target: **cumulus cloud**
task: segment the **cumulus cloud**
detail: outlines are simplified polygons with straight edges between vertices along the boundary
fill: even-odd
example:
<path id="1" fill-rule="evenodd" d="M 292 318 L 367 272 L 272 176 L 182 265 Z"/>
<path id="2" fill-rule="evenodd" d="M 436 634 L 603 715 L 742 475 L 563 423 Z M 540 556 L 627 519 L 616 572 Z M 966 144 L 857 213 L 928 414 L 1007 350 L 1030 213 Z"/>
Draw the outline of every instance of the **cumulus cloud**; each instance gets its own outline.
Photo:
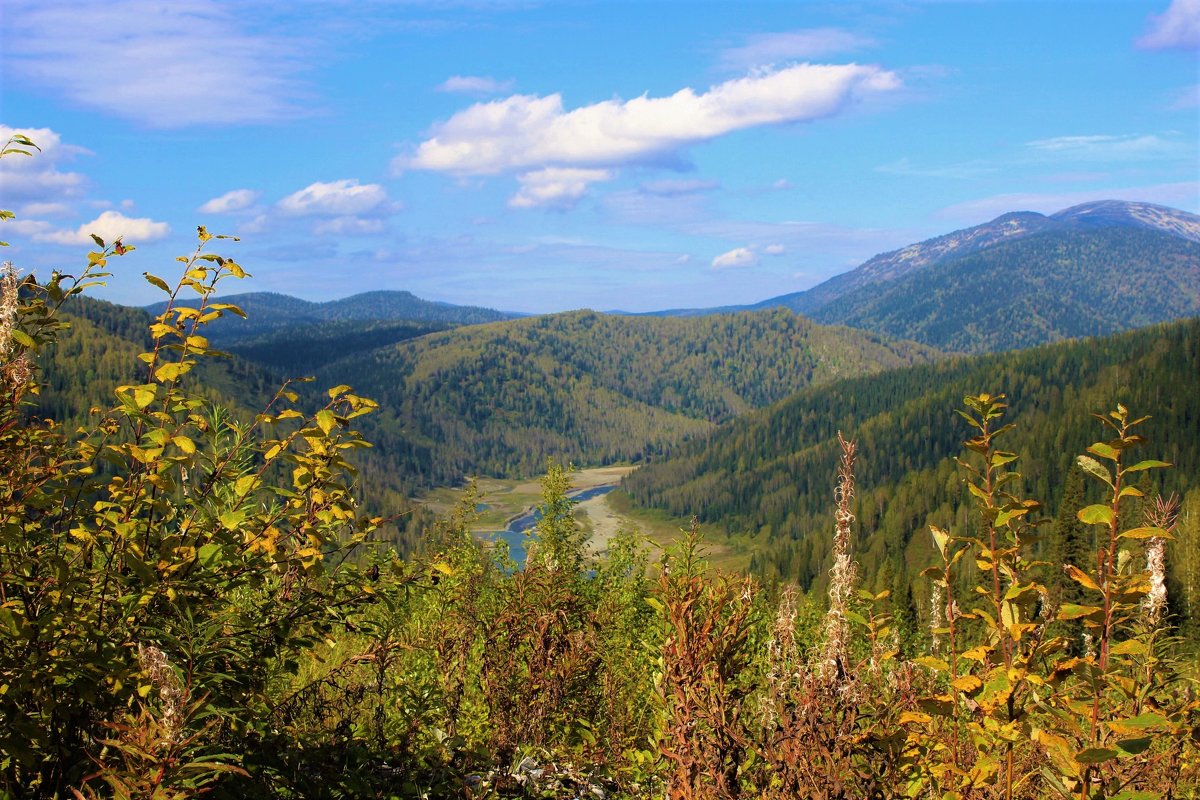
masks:
<path id="1" fill-rule="evenodd" d="M 241 228 L 242 233 L 262 233 L 280 219 L 311 220 L 312 232 L 317 235 L 363 236 L 381 233 L 385 230 L 385 219 L 401 209 L 400 204 L 390 200 L 385 189 L 378 184 L 361 184 L 357 179 L 343 179 L 329 182 L 316 182 L 281 199 L 273 207 L 244 223 Z"/>
<path id="2" fill-rule="evenodd" d="M 875 66 L 802 64 L 760 75 L 725 81 L 700 94 L 688 87 L 668 97 L 640 97 L 625 101 L 614 99 L 567 111 L 561 96 L 514 95 L 497 101 L 477 103 L 435 126 L 430 137 L 419 144 L 414 153 L 394 160 L 394 168 L 438 171 L 463 176 L 557 167 L 605 168 L 636 163 L 661 163 L 689 146 L 739 130 L 766 125 L 805 122 L 835 115 L 855 102 L 899 89 L 899 76 Z"/>
<path id="3" fill-rule="evenodd" d="M 279 211 L 288 216 L 353 216 L 386 213 L 391 204 L 383 187 L 377 184 L 361 184 L 355 179 L 344 179 L 331 182 L 316 182 L 282 199 L 278 204 Z"/>
<path id="4" fill-rule="evenodd" d="M 146 218 L 130 218 L 116 211 L 109 210 L 103 212 L 95 219 L 80 226 L 74 230 L 56 230 L 46 223 L 37 221 L 21 232 L 31 234 L 34 241 L 66 245 L 93 245 L 91 235 L 95 234 L 110 243 L 120 238 L 125 244 L 135 245 L 162 239 L 170 234 L 169 224 Z"/>
<path id="5" fill-rule="evenodd" d="M 81 107 L 95 109 L 156 128 L 262 123 L 300 116 L 307 113 L 301 101 L 302 88 L 293 76 L 307 64 L 305 48 L 276 36 L 247 32 L 245 8 L 208 0 L 108 0 L 102 3 L 82 3 L 70 0 L 5 0 L 4 70 L 12 77 L 58 93 Z M 97 50 L 98 43 L 106 43 L 101 55 Z"/>
<path id="6" fill-rule="evenodd" d="M 749 247 L 740 247 L 721 254 L 715 257 L 711 263 L 712 268 L 718 270 L 749 267 L 758 263 L 758 255 Z"/>
<path id="7" fill-rule="evenodd" d="M 825 27 L 819 28 L 757 34 L 747 37 L 743 45 L 727 49 L 721 55 L 721 65 L 730 69 L 747 69 L 797 61 L 823 58 L 838 53 L 854 52 L 874 45 L 874 41 L 868 37 L 838 28 Z"/>
<path id="8" fill-rule="evenodd" d="M 1193 50 L 1200 47 L 1200 0 L 1174 0 L 1163 14 L 1150 15 L 1146 33 L 1135 42 L 1139 48 L 1150 50 L 1168 50 L 1172 49 Z"/>
<path id="9" fill-rule="evenodd" d="M 16 134 L 25 135 L 41 149 L 31 157 L 14 154 L 0 160 L 0 201 L 7 207 L 20 202 L 35 203 L 54 203 L 81 196 L 87 184 L 87 179 L 81 173 L 60 170 L 61 164 L 89 151 L 81 147 L 65 144 L 58 133 L 48 128 L 16 128 L 0 123 L 0 146 Z"/>
<path id="10" fill-rule="evenodd" d="M 248 189 L 236 189 L 207 201 L 199 207 L 198 212 L 209 214 L 227 214 L 245 210 L 253 205 L 260 196 L 260 192 Z"/>
<path id="11" fill-rule="evenodd" d="M 437 86 L 436 90 L 440 92 L 479 95 L 500 94 L 511 90 L 514 84 L 514 80 L 498 80 L 489 76 L 456 76 L 449 78 Z"/>
<path id="12" fill-rule="evenodd" d="M 766 255 L 776 256 L 782 255 L 787 251 L 784 245 L 776 243 L 777 244 L 770 244 L 764 247 L 763 251 Z"/>
<path id="13" fill-rule="evenodd" d="M 562 209 L 573 207 L 584 194 L 591 183 L 610 180 L 612 176 L 611 171 L 599 169 L 558 168 L 547 168 L 522 174 L 518 178 L 520 189 L 509 201 L 509 206 L 516 208 L 549 207 Z"/>

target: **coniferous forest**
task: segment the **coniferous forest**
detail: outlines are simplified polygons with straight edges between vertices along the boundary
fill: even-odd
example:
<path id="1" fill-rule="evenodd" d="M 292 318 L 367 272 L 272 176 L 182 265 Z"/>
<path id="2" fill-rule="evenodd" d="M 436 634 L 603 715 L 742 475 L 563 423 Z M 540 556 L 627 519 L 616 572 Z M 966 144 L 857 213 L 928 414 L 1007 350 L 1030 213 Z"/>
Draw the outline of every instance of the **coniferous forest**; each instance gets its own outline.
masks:
<path id="1" fill-rule="evenodd" d="M 24 798 L 960 798 L 1188 798 L 1200 793 L 1200 699 L 1196 693 L 1200 590 L 1200 326 L 1194 318 L 1112 336 L 968 357 L 849 328 L 824 328 L 787 310 L 678 317 L 625 317 L 588 312 L 494 321 L 330 317 L 299 328 L 270 322 L 239 338 L 224 331 L 247 311 L 225 298 L 247 268 L 225 254 L 230 242 L 203 229 L 177 274 L 145 275 L 165 300 L 147 313 L 87 298 L 133 246 L 99 238 L 74 275 L 0 273 L 0 797 Z M 627 500 L 690 521 L 660 557 L 630 528 L 596 556 L 572 510 L 570 463 L 639 462 L 623 488 Z M 438 517 L 412 499 L 414 490 L 472 475 L 524 475 L 542 471 L 541 513 L 524 563 L 471 533 L 481 500 L 469 481 L 454 512 Z M 752 555 L 748 573 L 723 572 L 707 564 L 703 525 Z M 982 331 L 981 351 L 1009 341 Z M 4 155 L 35 146 L 15 136 Z"/>

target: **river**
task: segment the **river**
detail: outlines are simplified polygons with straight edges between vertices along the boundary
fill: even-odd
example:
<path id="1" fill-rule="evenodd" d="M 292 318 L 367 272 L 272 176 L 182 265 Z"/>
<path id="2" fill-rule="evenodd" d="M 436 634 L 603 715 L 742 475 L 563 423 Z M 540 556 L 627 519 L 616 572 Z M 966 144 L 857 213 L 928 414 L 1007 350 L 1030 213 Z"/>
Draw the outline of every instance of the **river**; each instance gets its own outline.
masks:
<path id="1" fill-rule="evenodd" d="M 542 517 L 541 509 L 537 508 L 510 521 L 504 530 L 487 534 L 488 541 L 504 541 L 508 543 L 511 558 L 516 562 L 518 568 L 523 566 L 526 558 L 526 545 L 534 537 L 528 533 Z M 568 497 L 577 504 L 606 494 L 617 488 L 617 484 L 610 484 L 569 492 Z"/>

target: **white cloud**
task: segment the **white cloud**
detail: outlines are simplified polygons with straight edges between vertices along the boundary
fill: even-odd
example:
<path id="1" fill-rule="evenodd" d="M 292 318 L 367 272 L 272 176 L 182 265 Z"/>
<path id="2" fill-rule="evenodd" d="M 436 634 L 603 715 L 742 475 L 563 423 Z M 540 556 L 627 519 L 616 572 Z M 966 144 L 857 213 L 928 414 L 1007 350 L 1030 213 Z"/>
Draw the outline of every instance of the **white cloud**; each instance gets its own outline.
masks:
<path id="1" fill-rule="evenodd" d="M 777 244 L 770 244 L 763 248 L 763 252 L 768 255 L 775 256 L 783 255 L 786 251 L 786 247 L 784 245 L 775 243 Z"/>
<path id="2" fill-rule="evenodd" d="M 518 178 L 520 189 L 509 201 L 509 206 L 516 208 L 548 207 L 559 208 L 570 208 L 584 195 L 588 186 L 593 183 L 612 179 L 611 171 L 599 169 L 548 168 L 522 174 Z"/>
<path id="3" fill-rule="evenodd" d="M 1081 203 L 1110 199 L 1155 203 L 1179 208 L 1195 213 L 1200 211 L 1200 182 L 1194 181 L 1115 189 L 1102 189 L 1056 193 L 1022 193 L 1002 194 L 951 205 L 937 212 L 938 218 L 969 221 L 977 223 L 992 219 L 1001 214 L 1014 211 L 1033 211 L 1049 214 Z"/>
<path id="4" fill-rule="evenodd" d="M 1150 15 L 1146 33 L 1136 41 L 1138 47 L 1150 50 L 1178 49 L 1193 50 L 1200 47 L 1200 0 L 1172 0 L 1171 4 L 1163 14 Z"/>
<path id="5" fill-rule="evenodd" d="M 782 32 L 758 34 L 747 37 L 744 45 L 724 50 L 721 55 L 721 65 L 730 69 L 746 69 L 798 61 L 823 58 L 838 53 L 852 52 L 872 46 L 874 42 L 869 38 L 843 29 L 826 27 Z"/>
<path id="6" fill-rule="evenodd" d="M 345 179 L 331 182 L 316 182 L 282 199 L 278 204 L 279 211 L 287 216 L 354 216 L 387 214 L 391 209 L 391 204 L 383 187 L 377 184 L 361 184 L 355 179 Z"/>
<path id="7" fill-rule="evenodd" d="M 171 229 L 167 223 L 154 221 L 148 218 L 129 218 L 117 211 L 109 210 L 100 214 L 96 219 L 84 224 L 73 230 L 55 230 L 45 223 L 37 221 L 23 232 L 31 234 L 35 241 L 65 245 L 93 245 L 91 234 L 95 234 L 110 244 L 119 238 L 126 244 L 135 245 L 162 239 L 169 235 Z"/>
<path id="8" fill-rule="evenodd" d="M 299 102 L 300 85 L 291 77 L 309 62 L 303 47 L 275 36 L 254 34 L 245 30 L 246 8 L 210 0 L 108 0 L 102 3 L 82 3 L 69 0 L 5 0 L 4 70 L 10 80 L 18 80 L 59 93 L 81 107 L 95 109 L 156 128 L 261 123 L 300 116 L 307 112 Z"/>
<path id="9" fill-rule="evenodd" d="M 750 247 L 740 247 L 716 256 L 711 263 L 712 268 L 717 270 L 749 267 L 758 263 L 758 256 Z"/>
<path id="10" fill-rule="evenodd" d="M 514 80 L 498 80 L 489 76 L 456 76 L 449 78 L 436 87 L 436 91 L 448 93 L 460 93 L 477 95 L 500 94 L 511 90 L 514 84 Z"/>
<path id="11" fill-rule="evenodd" d="M 1036 153 L 1057 160 L 1070 159 L 1074 160 L 1117 161 L 1194 156 L 1194 148 L 1181 141 L 1154 135 L 1129 134 L 1125 135 L 1089 135 L 1063 136 L 1027 142 L 1026 146 Z"/>
<path id="12" fill-rule="evenodd" d="M 236 189 L 207 201 L 199 207 L 198 212 L 208 214 L 227 214 L 245 210 L 253 205 L 258 199 L 261 193 L 257 191 L 248 189 Z"/>
<path id="13" fill-rule="evenodd" d="M 79 197 L 87 184 L 87 178 L 80 173 L 60 171 L 59 165 L 89 151 L 81 147 L 64 144 L 59 134 L 48 128 L 21 128 L 0 124 L 0 146 L 16 134 L 25 135 L 39 147 L 31 156 L 13 154 L 0 159 L 0 203 L 6 208 L 17 202 L 59 202 L 65 199 Z"/>
<path id="14" fill-rule="evenodd" d="M 802 64 L 761 75 L 726 81 L 700 94 L 687 87 L 668 97 L 606 101 L 566 111 L 561 96 L 514 95 L 500 100 L 473 105 L 434 127 L 431 137 L 421 143 L 411 156 L 402 156 L 392 163 L 395 169 L 422 169 L 466 176 L 551 167 L 599 168 L 660 161 L 688 146 L 736 131 L 758 126 L 809 121 L 837 114 L 853 102 L 895 91 L 901 86 L 898 75 L 875 66 Z"/>

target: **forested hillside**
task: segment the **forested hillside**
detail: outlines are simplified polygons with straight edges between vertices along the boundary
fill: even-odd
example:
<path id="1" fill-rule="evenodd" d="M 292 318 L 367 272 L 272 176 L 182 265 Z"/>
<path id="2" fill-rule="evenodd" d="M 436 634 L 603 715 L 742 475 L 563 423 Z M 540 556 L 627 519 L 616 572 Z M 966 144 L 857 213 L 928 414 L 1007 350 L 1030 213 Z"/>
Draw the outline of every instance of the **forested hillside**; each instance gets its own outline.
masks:
<path id="1" fill-rule="evenodd" d="M 928 524 L 936 523 L 964 536 L 971 530 L 961 476 L 951 457 L 960 454 L 968 430 L 954 414 L 964 396 L 982 392 L 1007 393 L 1011 408 L 1007 418 L 1017 424 L 1005 446 L 1023 456 L 1017 463 L 1025 495 L 1043 500 L 1047 516 L 1058 516 L 1074 458 L 1104 432 L 1091 414 L 1123 402 L 1133 413 L 1153 415 L 1142 428 L 1156 452 L 1176 467 L 1154 474 L 1154 489 L 1187 493 L 1192 507 L 1200 503 L 1200 319 L 1103 339 L 1054 345 L 1018 352 L 957 359 L 812 387 L 771 408 L 752 413 L 681 449 L 671 458 L 641 468 L 624 481 L 635 502 L 684 516 L 692 514 L 753 537 L 754 571 L 807 586 L 820 585 L 829 568 L 828 503 L 838 430 L 859 440 L 859 494 L 853 507 L 862 527 L 859 562 L 877 587 L 906 589 L 931 558 Z M 1073 521 L 1074 510 L 1067 507 L 1060 516 Z"/>
<path id="2" fill-rule="evenodd" d="M 312 302 L 277 293 L 256 292 L 231 295 L 223 300 L 240 307 L 247 313 L 248 319 L 224 318 L 214 321 L 210 335 L 211 340 L 227 345 L 232 342 L 286 329 L 296 330 L 321 323 L 358 321 L 374 323 L 400 321 L 430 323 L 440 327 L 483 323 L 509 319 L 514 315 L 482 307 L 462 306 L 424 300 L 407 291 L 373 291 L 325 302 Z M 146 307 L 151 314 L 161 313 L 166 304 L 160 303 Z"/>
<path id="3" fill-rule="evenodd" d="M 813 319 L 828 324 L 845 324 L 954 351 L 983 352 L 1028 347 L 1069 338 L 1104 335 L 1158 322 L 1171 321 L 1200 313 L 1200 242 L 1155 230 L 1122 228 L 1118 229 L 1049 231 L 1006 242 L 960 257 L 945 260 L 891 281 L 863 286 L 812 312 Z"/>
<path id="4" fill-rule="evenodd" d="M 76 295 L 63 306 L 62 319 L 70 325 L 38 357 L 42 388 L 29 413 L 54 419 L 68 430 L 97 421 L 89 415 L 90 408 L 105 413 L 116 404 L 116 387 L 145 381 L 144 367 L 137 357 L 152 345 L 147 328 L 152 321 L 147 311 Z M 202 359 L 188 378 L 185 385 L 244 424 L 266 407 L 286 377 L 275 359 L 293 366 L 307 362 L 314 366 L 354 346 L 374 346 L 372 337 L 424 330 L 420 324 L 399 322 L 374 325 L 348 324 L 348 333 L 342 333 L 338 323 L 326 323 L 310 333 L 293 333 L 292 347 L 269 335 L 245 343 L 246 357 Z M 390 518 L 376 532 L 377 539 L 395 544 L 403 553 L 416 549 L 422 530 L 432 522 L 432 516 L 414 503 L 404 490 L 410 484 L 385 460 L 362 454 L 357 460 L 361 475 L 356 491 L 370 511 Z M 294 383 L 292 387 L 315 403 L 328 387 Z"/>
<path id="5" fill-rule="evenodd" d="M 818 326 L 785 310 L 686 319 L 612 316 L 583 311 L 463 328 L 423 337 L 340 361 L 318 372 L 318 384 L 346 383 L 379 401 L 382 410 L 365 430 L 377 446 L 376 454 L 398 473 L 426 483 L 457 483 L 466 474 L 537 474 L 547 457 L 587 464 L 640 459 L 703 433 L 745 411 L 772 403 L 803 387 L 888 368 L 927 361 L 938 355 L 931 349 L 854 330 Z"/>

